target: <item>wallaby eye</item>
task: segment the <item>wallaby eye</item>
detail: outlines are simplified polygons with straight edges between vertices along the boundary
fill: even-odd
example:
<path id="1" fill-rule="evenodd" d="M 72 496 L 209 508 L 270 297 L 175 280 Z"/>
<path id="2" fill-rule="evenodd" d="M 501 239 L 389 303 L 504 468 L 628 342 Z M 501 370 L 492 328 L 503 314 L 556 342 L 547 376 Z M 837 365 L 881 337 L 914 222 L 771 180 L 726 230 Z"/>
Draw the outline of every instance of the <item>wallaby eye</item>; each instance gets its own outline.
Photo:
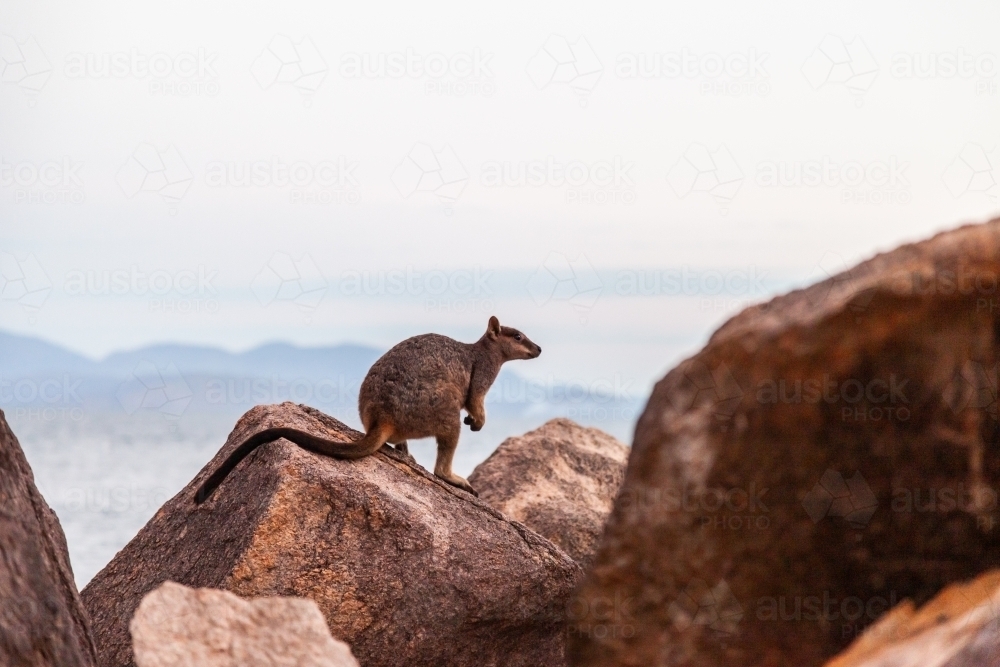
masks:
<path id="1" fill-rule="evenodd" d="M 514 336 L 515 340 L 520 341 L 522 340 L 522 336 L 519 334 L 517 334 Z"/>

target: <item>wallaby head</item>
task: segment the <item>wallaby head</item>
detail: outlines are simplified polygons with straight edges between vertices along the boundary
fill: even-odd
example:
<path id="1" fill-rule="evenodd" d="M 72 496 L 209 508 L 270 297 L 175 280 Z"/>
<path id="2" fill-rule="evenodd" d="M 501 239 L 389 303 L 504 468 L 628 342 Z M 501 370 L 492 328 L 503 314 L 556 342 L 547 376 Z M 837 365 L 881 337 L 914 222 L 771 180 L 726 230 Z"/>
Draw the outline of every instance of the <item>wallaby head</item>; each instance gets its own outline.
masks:
<path id="1" fill-rule="evenodd" d="M 541 347 L 534 343 L 524 334 L 518 330 L 511 327 L 501 326 L 498 319 L 494 316 L 490 317 L 487 330 L 482 340 L 487 346 L 494 347 L 499 350 L 504 361 L 531 359 L 537 358 L 541 352 Z"/>

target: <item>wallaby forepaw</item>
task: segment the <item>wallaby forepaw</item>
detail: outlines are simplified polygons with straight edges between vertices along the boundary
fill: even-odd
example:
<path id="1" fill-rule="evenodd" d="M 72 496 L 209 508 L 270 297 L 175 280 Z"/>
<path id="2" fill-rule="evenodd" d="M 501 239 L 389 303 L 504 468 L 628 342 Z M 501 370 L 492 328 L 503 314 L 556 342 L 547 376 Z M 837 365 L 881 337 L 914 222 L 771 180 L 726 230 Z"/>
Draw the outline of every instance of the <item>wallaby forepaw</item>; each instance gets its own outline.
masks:
<path id="1" fill-rule="evenodd" d="M 473 423 L 472 417 L 468 414 L 464 419 L 464 424 L 468 425 L 472 425 Z"/>

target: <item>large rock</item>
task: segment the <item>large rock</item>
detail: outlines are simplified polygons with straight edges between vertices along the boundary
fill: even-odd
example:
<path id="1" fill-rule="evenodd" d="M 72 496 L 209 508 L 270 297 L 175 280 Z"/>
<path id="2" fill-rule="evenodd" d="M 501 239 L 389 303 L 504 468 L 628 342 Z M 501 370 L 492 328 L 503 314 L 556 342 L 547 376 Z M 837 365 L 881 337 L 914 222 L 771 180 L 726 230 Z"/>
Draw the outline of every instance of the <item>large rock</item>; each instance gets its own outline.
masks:
<path id="1" fill-rule="evenodd" d="M 989 571 L 971 582 L 951 585 L 917 611 L 909 600 L 894 608 L 875 623 L 843 653 L 827 663 L 826 667 L 1000 667 L 1000 571 Z"/>
<path id="2" fill-rule="evenodd" d="M 83 599 L 92 616 L 102 667 L 123 667 L 133 662 L 127 623 L 144 595 L 168 579 L 188 586 L 225 589 L 242 597 L 287 596 L 310 598 L 319 605 L 334 637 L 348 643 L 363 666 L 560 665 L 564 660 L 564 607 L 581 574 L 577 565 L 558 547 L 468 494 L 438 480 L 390 448 L 356 462 L 317 456 L 281 439 L 263 446 L 240 464 L 206 503 L 197 507 L 193 501 L 196 487 L 248 434 L 275 425 L 292 426 L 339 439 L 360 437 L 358 433 L 312 408 L 286 404 L 256 407 L 243 416 L 219 453 L 183 491 L 166 503 L 141 531 L 83 591 Z"/>
<path id="3" fill-rule="evenodd" d="M 506 439 L 489 458 L 478 466 L 468 479 L 483 500 L 509 517 L 521 522 L 558 545 L 584 566 L 590 561 L 623 478 L 629 449 L 613 437 L 595 428 L 585 428 L 567 419 L 552 419 L 540 428 L 523 435 Z"/>
<path id="4" fill-rule="evenodd" d="M 300 598 L 270 597 L 246 601 L 228 592 L 210 589 L 193 589 L 171 582 L 167 582 L 144 597 L 130 625 L 137 667 L 177 667 L 183 665 L 196 665 L 200 667 L 359 667 L 349 647 L 331 636 L 325 620 L 315 602 Z"/>
<path id="5" fill-rule="evenodd" d="M 96 665 L 96 653 L 86 612 L 82 604 L 74 581 L 63 531 L 56 516 L 35 487 L 33 475 L 18 441 L 0 410 L 0 665 L 23 667 L 92 667 Z"/>
<path id="6" fill-rule="evenodd" d="M 740 313 L 717 331 L 700 353 L 682 363 L 657 384 L 638 424 L 626 476 L 593 567 L 570 608 L 570 657 L 574 665 L 797 665 L 818 665 L 841 649 L 895 602 L 908 598 L 921 605 L 949 582 L 965 580 L 1000 564 L 996 490 L 1000 484 L 1000 427 L 997 420 L 997 365 L 1000 342 L 1000 220 L 956 230 L 876 257 L 847 272 Z"/>

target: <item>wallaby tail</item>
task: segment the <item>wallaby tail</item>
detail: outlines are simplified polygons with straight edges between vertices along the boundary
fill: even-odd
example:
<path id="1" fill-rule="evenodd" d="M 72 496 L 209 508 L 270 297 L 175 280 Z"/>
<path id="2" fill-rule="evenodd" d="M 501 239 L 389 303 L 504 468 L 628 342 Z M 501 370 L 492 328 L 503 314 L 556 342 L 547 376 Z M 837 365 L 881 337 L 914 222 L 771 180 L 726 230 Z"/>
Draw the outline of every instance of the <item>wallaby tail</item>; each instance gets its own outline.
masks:
<path id="1" fill-rule="evenodd" d="M 387 442 L 392 430 L 389 426 L 375 424 L 371 430 L 357 441 L 340 442 L 327 439 L 302 430 L 288 427 L 274 427 L 265 429 L 250 436 L 239 445 L 199 488 L 195 497 L 196 505 L 205 502 L 239 463 L 261 445 L 282 438 L 286 439 L 307 450 L 336 458 L 355 459 L 373 454 Z"/>

